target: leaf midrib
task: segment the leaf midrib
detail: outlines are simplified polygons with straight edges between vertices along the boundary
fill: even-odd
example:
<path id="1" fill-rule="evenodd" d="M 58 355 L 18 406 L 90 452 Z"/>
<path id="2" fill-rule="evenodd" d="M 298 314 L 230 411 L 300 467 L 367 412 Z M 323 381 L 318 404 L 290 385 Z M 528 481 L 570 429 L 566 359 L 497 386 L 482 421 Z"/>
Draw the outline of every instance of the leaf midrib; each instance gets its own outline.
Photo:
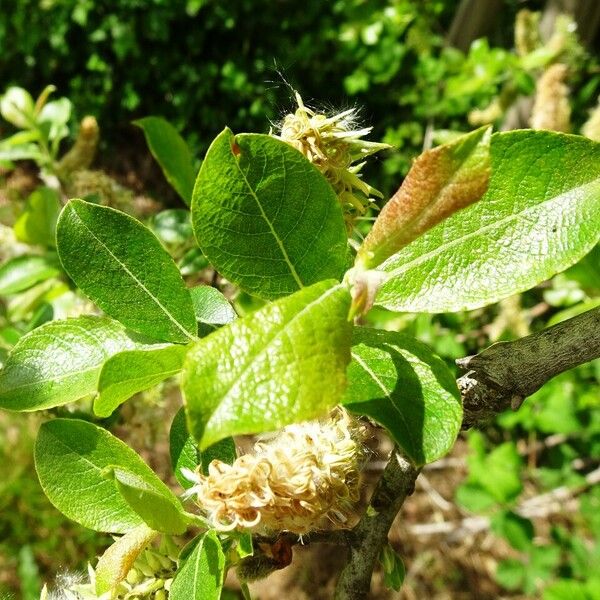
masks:
<path id="1" fill-rule="evenodd" d="M 384 393 L 389 402 L 404 424 L 407 433 L 413 449 L 418 449 L 410 427 L 405 416 L 392 399 L 391 392 L 363 360 L 361 357 L 354 352 L 350 353 L 359 365 Z M 399 443 L 400 443 L 400 440 L 395 440 Z"/>
<path id="2" fill-rule="evenodd" d="M 229 397 L 230 392 L 236 384 L 244 379 L 247 373 L 256 362 L 264 355 L 267 350 L 287 329 L 298 318 L 315 305 L 326 299 L 332 293 L 342 288 L 342 284 L 337 284 L 320 295 L 305 306 L 290 319 L 282 325 L 280 329 L 269 339 L 261 349 L 247 364 L 239 375 L 235 379 L 221 397 L 219 403 L 212 412 L 204 427 L 204 433 L 208 428 L 214 416 L 218 411 L 220 407 Z"/>
<path id="3" fill-rule="evenodd" d="M 237 159 L 233 157 L 234 164 L 259 209 L 263 219 L 266 223 L 280 250 L 292 276 L 300 288 L 304 288 L 304 285 L 291 261 L 283 242 L 279 237 L 272 223 L 269 219 L 258 197 L 258 195 L 250 184 Z M 282 160 L 282 164 L 284 171 L 284 181 L 285 179 L 285 156 Z"/>
<path id="4" fill-rule="evenodd" d="M 584 190 L 589 187 L 600 184 L 600 178 L 597 178 L 580 186 L 573 187 L 559 195 L 525 208 L 519 212 L 508 215 L 499 221 L 495 221 L 463 236 L 456 238 L 445 244 L 441 245 L 390 271 L 385 271 L 385 262 L 382 266 L 381 270 L 387 273 L 386 283 L 390 279 L 399 275 L 415 267 L 424 262 L 441 254 L 451 248 L 465 241 L 478 236 L 485 232 L 506 224 L 529 212 L 538 211 L 543 206 L 547 204 L 557 203 L 564 198 L 564 196 L 578 190 Z M 443 222 L 438 226 L 442 227 L 446 224 Z M 478 202 L 473 206 L 479 206 Z"/>
<path id="5" fill-rule="evenodd" d="M 134 275 L 129 269 L 126 264 L 121 261 L 100 238 L 98 238 L 85 222 L 74 207 L 70 207 L 72 212 L 90 235 L 115 261 L 139 286 L 147 295 L 162 311 L 168 318 L 187 339 L 191 340 L 195 339 L 179 322 L 150 290 L 145 286 L 143 282 Z"/>

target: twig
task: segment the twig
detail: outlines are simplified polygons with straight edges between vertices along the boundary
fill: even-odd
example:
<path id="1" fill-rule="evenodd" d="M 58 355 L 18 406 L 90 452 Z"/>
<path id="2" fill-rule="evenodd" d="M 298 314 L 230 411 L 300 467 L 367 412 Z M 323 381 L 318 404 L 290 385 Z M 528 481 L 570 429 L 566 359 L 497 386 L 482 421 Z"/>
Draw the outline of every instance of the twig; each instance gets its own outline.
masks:
<path id="1" fill-rule="evenodd" d="M 517 410 L 526 398 L 542 387 L 551 378 L 576 366 L 600 357 L 600 306 L 535 334 L 510 342 L 502 342 L 492 345 L 478 355 L 457 360 L 457 365 L 467 373 L 457 381 L 462 395 L 465 414 L 463 426 L 467 428 L 485 421 L 509 407 Z"/>
<path id="2" fill-rule="evenodd" d="M 515 410 L 519 408 L 526 397 L 535 392 L 551 378 L 571 368 L 600 357 L 600 306 L 543 331 L 512 342 L 502 342 L 493 345 L 476 356 L 461 359 L 456 362 L 467 373 L 457 381 L 461 391 L 465 413 L 463 427 L 469 427 L 481 423 L 510 406 Z M 338 580 L 335 595 L 335 600 L 364 600 L 368 593 L 375 563 L 387 539 L 389 530 L 397 513 L 407 497 L 413 492 L 420 469 L 395 452 L 384 470 L 371 501 L 371 505 L 352 532 L 349 559 Z M 412 527 L 411 531 L 424 535 L 454 531 L 458 527 L 471 532 L 489 528 L 489 520 L 485 517 L 470 517 L 457 523 L 428 524 Z M 560 500 L 553 495 L 546 504 L 524 504 L 521 508 L 525 514 L 539 514 L 543 507 L 554 505 Z"/>
<path id="3" fill-rule="evenodd" d="M 349 560 L 342 571 L 336 587 L 335 600 L 363 600 L 369 592 L 373 570 L 382 548 L 387 540 L 388 533 L 396 515 L 406 498 L 413 493 L 416 479 L 420 470 L 395 450 L 378 483 L 371 500 L 370 507 L 353 530 L 354 538 L 351 542 Z"/>

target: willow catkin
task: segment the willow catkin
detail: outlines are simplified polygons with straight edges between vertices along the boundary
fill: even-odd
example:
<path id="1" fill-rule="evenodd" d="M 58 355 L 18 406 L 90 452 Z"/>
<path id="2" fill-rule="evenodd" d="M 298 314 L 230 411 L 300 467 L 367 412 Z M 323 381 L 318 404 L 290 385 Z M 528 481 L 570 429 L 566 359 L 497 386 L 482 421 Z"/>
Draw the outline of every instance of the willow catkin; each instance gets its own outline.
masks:
<path id="1" fill-rule="evenodd" d="M 351 229 L 355 218 L 365 213 L 373 201 L 373 196 L 382 197 L 381 193 L 361 179 L 360 174 L 365 158 L 381 150 L 389 148 L 388 144 L 365 141 L 363 137 L 371 132 L 371 127 L 361 128 L 357 127 L 357 111 L 353 108 L 328 116 L 305 106 L 300 95 L 296 92 L 297 110 L 285 116 L 278 128 L 277 137 L 291 145 L 302 153 L 326 177 L 333 188 L 344 211 L 347 227 Z"/>
<path id="2" fill-rule="evenodd" d="M 535 100 L 530 121 L 531 128 L 538 130 L 550 130 L 562 132 L 569 132 L 571 111 L 569 100 L 569 89 L 565 83 L 568 73 L 568 66 L 557 62 L 547 68 L 537 82 Z"/>
<path id="3" fill-rule="evenodd" d="M 209 465 L 208 476 L 198 472 L 188 474 L 196 483 L 187 493 L 195 496 L 198 505 L 212 526 L 218 530 L 248 529 L 260 532 L 273 532 L 288 531 L 301 534 L 333 525 L 337 527 L 348 527 L 359 497 L 359 473 L 364 460 L 363 442 L 365 429 L 342 409 L 337 409 L 330 418 L 291 425 L 282 430 L 274 439 L 256 443 L 254 453 L 241 456 L 231 465 L 215 460 Z"/>

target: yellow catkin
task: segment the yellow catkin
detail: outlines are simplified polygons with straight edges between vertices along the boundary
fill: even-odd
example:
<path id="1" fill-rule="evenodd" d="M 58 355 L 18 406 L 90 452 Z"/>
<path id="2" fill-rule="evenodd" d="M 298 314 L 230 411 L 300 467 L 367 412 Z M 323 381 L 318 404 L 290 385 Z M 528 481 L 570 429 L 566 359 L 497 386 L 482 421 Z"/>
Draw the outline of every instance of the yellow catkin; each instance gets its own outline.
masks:
<path id="1" fill-rule="evenodd" d="M 285 116 L 279 127 L 279 133 L 275 136 L 299 150 L 326 177 L 333 188 L 343 208 L 349 231 L 356 217 L 364 214 L 373 201 L 373 196 L 382 197 L 381 193 L 361 179 L 360 174 L 365 158 L 379 151 L 391 147 L 387 144 L 364 141 L 363 137 L 371 132 L 372 127 L 356 128 L 357 110 L 349 109 L 329 116 L 315 111 L 305 106 L 300 95 L 296 92 L 297 110 Z"/>
<path id="2" fill-rule="evenodd" d="M 537 82 L 535 99 L 530 124 L 533 129 L 566 132 L 570 132 L 570 124 L 571 108 L 569 102 L 569 89 L 565 83 L 568 73 L 568 66 L 557 62 L 547 68 Z"/>
<path id="3" fill-rule="evenodd" d="M 199 506 L 213 527 L 219 530 L 248 529 L 261 532 L 288 531 L 299 534 L 330 526 L 349 527 L 352 514 L 359 499 L 359 473 L 364 459 L 363 444 L 365 432 L 363 427 L 342 409 L 336 409 L 332 416 L 326 419 L 287 426 L 273 440 L 256 442 L 253 453 L 242 455 L 231 466 L 215 459 L 209 466 L 207 475 L 197 472 L 192 475 L 196 484 L 188 493 L 195 495 Z"/>
<path id="4" fill-rule="evenodd" d="M 95 118 L 91 116 L 85 116 L 81 123 L 79 131 L 74 146 L 61 158 L 56 167 L 60 180 L 68 179 L 74 172 L 86 169 L 90 167 L 95 157 L 98 145 L 100 132 L 98 124 Z"/>
<path id="5" fill-rule="evenodd" d="M 539 29 L 540 17 L 540 13 L 531 11 L 526 9 L 521 9 L 517 14 L 515 24 L 515 48 L 518 56 L 522 57 L 529 54 L 541 46 L 541 42 Z"/>

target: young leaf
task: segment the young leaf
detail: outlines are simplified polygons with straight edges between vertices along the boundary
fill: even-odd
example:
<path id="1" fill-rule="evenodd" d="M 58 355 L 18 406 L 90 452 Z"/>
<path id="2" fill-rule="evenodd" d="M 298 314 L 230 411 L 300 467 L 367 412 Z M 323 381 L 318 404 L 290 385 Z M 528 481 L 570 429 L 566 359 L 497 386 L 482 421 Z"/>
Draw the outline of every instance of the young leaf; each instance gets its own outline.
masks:
<path id="1" fill-rule="evenodd" d="M 187 144 L 174 127 L 163 118 L 151 116 L 134 121 L 134 125 L 139 126 L 144 132 L 146 140 L 152 154 L 159 164 L 167 180 L 180 196 L 187 206 L 191 205 L 192 193 L 196 174 L 192 155 Z"/>
<path id="2" fill-rule="evenodd" d="M 492 135 L 491 153 L 492 174 L 488 191 L 482 200 L 452 216 L 389 259 L 380 267 L 388 275 L 376 298 L 376 303 L 392 310 L 430 313 L 471 309 L 486 305 L 529 288 L 574 264 L 600 240 L 600 145 L 581 137 L 543 131 L 516 131 Z"/>
<path id="3" fill-rule="evenodd" d="M 81 200 L 71 200 L 62 211 L 57 226 L 57 241 L 59 256 L 66 271 L 85 294 L 107 313 L 133 330 L 163 341 L 186 342 L 196 337 L 196 322 L 193 307 L 189 293 L 174 262 L 155 236 L 138 221 L 127 215 L 114 209 L 87 203 Z"/>
<path id="4" fill-rule="evenodd" d="M 220 273 L 246 291 L 266 299 L 288 295 L 305 286 L 330 278 L 340 279 L 344 271 L 347 255 L 347 238 L 341 208 L 331 187 L 319 171 L 299 152 L 284 142 L 268 135 L 248 134 L 235 135 L 226 128 L 212 143 L 200 170 L 194 190 L 192 209 L 192 222 L 198 243 L 205 255 Z"/>
<path id="5" fill-rule="evenodd" d="M 451 214 L 479 200 L 486 191 L 490 173 L 489 153 L 491 128 L 487 127 L 462 136 L 449 143 L 424 152 L 413 164 L 401 187 L 385 205 L 359 250 L 356 263 L 367 269 L 374 268 Z"/>
<path id="6" fill-rule="evenodd" d="M 225 567 L 225 557 L 219 540 L 215 531 L 211 530 L 204 533 L 185 563 L 176 575 L 171 586 L 169 596 L 170 600 L 219 600 L 223 583 Z"/>
<path id="7" fill-rule="evenodd" d="M 49 254 L 45 256 L 20 256 L 13 258 L 5 263 L 0 268 L 0 295 L 5 295 L 14 294 L 25 290 L 40 282 L 60 274 L 61 270 L 55 256 Z"/>
<path id="8" fill-rule="evenodd" d="M 104 553 L 99 560 L 95 570 L 96 594 L 101 595 L 114 590 L 120 582 L 124 580 L 133 566 L 135 561 L 142 551 L 151 543 L 159 533 L 142 524 L 115 541 Z"/>
<path id="9" fill-rule="evenodd" d="M 42 487 L 46 495 L 55 507 L 68 517 L 84 526 L 97 531 L 113 533 L 126 533 L 145 522 L 130 506 L 118 491 L 113 480 L 106 478 L 107 468 L 120 467 L 141 478 L 154 488 L 167 489 L 165 485 L 132 449 L 105 430 L 85 421 L 68 419 L 55 419 L 42 424 L 35 445 L 35 466 Z"/>
<path id="10" fill-rule="evenodd" d="M 356 327 L 352 347 L 352 361 L 348 369 L 348 388 L 342 402 L 347 408 L 360 414 L 368 415 L 386 428 L 394 440 L 418 466 L 432 462 L 445 454 L 454 444 L 462 423 L 462 410 L 459 393 L 453 375 L 442 360 L 425 345 L 410 337 L 399 333 Z"/>
<path id="11" fill-rule="evenodd" d="M 157 531 L 169 534 L 181 534 L 185 532 L 189 522 L 178 499 L 163 482 L 155 478 L 143 477 L 124 468 L 116 466 L 110 466 L 104 472 L 105 476 L 113 479 L 118 490 L 127 503 L 144 521 L 148 526 Z"/>
<path id="12" fill-rule="evenodd" d="M 194 439 L 189 433 L 187 428 L 185 412 L 182 406 L 175 416 L 172 423 L 169 436 L 171 465 L 176 478 L 184 489 L 188 489 L 194 485 L 181 470 L 185 468 L 193 472 L 200 464 L 203 472 L 207 474 L 207 466 L 214 458 L 231 465 L 237 456 L 235 444 L 231 437 L 223 439 L 207 448 L 204 452 L 200 452 Z"/>
<path id="13" fill-rule="evenodd" d="M 146 345 L 139 335 L 127 331 L 121 324 L 106 317 L 84 316 L 78 318 L 49 322 L 22 337 L 12 350 L 0 374 L 0 408 L 17 411 L 29 411 L 45 409 L 71 402 L 96 391 L 98 379 L 102 366 L 109 357 L 120 351 L 135 349 Z"/>
<path id="14" fill-rule="evenodd" d="M 203 323 L 214 325 L 224 325 L 234 320 L 237 316 L 232 306 L 222 293 L 217 289 L 210 286 L 202 285 L 189 289 L 191 294 L 197 321 Z"/>
<path id="15" fill-rule="evenodd" d="M 94 400 L 94 413 L 101 417 L 108 417 L 121 404 L 138 392 L 151 388 L 166 379 L 175 375 L 180 372 L 188 347 L 176 345 L 160 346 L 155 347 L 121 352 L 108 359 L 102 368 L 98 383 L 99 396 Z"/>
<path id="16" fill-rule="evenodd" d="M 292 422 L 317 417 L 340 401 L 346 384 L 345 370 L 350 358 L 351 325 L 347 318 L 351 298 L 347 288 L 330 281 L 311 286 L 267 306 L 214 332 L 194 345 L 186 358 L 183 374 L 183 386 L 187 416 L 193 433 L 203 450 L 226 436 L 274 430 Z"/>

